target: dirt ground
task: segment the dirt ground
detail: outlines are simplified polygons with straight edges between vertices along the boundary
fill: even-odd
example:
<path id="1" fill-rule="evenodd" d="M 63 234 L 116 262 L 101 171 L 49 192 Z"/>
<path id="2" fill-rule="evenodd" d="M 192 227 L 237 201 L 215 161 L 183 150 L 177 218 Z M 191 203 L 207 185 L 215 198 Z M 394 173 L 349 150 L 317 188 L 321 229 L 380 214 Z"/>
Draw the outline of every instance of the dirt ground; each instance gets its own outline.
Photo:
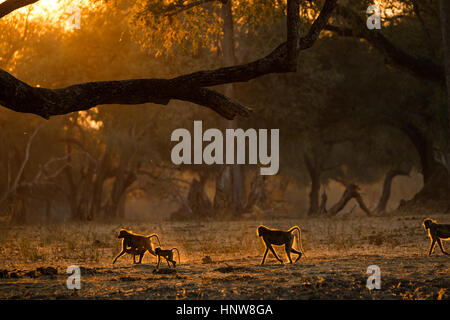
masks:
<path id="1" fill-rule="evenodd" d="M 438 247 L 430 258 L 426 256 L 429 244 L 427 236 L 420 224 L 423 216 L 366 217 L 354 216 L 345 218 L 328 218 L 228 221 L 222 222 L 132 223 L 121 225 L 91 223 L 87 224 L 60 224 L 48 226 L 0 227 L 0 299 L 6 299 L 446 299 L 450 299 L 450 257 L 442 255 Z M 116 235 L 122 226 L 143 234 L 158 233 L 164 248 L 179 247 L 181 254 L 181 263 L 173 272 L 164 265 L 155 273 L 156 258 L 146 253 L 142 265 L 134 265 L 130 255 L 122 256 L 114 266 L 111 261 L 120 250 L 120 242 Z M 270 253 L 264 266 L 259 265 L 265 248 L 256 234 L 256 228 L 259 224 L 286 229 L 293 225 L 302 226 L 303 245 L 306 255 L 295 264 L 279 264 Z M 76 265 L 81 268 L 81 290 L 67 290 L 67 266 Z M 366 287 L 369 265 L 379 265 L 381 273 L 381 289 L 369 291 Z M 450 223 L 450 215 L 431 216 L 443 223 Z M 277 251 L 286 262 L 282 248 L 278 247 Z"/>

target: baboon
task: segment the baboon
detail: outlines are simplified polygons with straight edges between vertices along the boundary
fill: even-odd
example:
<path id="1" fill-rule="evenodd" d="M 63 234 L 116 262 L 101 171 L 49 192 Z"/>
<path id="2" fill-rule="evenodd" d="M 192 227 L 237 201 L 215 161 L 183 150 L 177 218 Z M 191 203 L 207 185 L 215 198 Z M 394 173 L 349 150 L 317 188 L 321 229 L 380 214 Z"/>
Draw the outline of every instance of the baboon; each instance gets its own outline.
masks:
<path id="1" fill-rule="evenodd" d="M 177 248 L 175 248 L 164 250 L 160 248 L 156 248 L 155 251 L 155 252 L 158 257 L 157 270 L 159 267 L 161 257 L 163 257 L 165 258 L 169 268 L 170 268 L 170 266 L 169 262 L 171 262 L 172 263 L 174 268 L 176 267 L 176 262 L 173 258 L 173 251 L 175 250 L 177 251 L 179 263 L 180 263 L 180 256 L 179 252 Z"/>
<path id="2" fill-rule="evenodd" d="M 296 262 L 300 259 L 304 251 L 302 247 L 301 240 L 301 230 L 299 226 L 294 226 L 286 231 L 268 228 L 262 225 L 257 228 L 257 235 L 263 239 L 266 249 L 262 260 L 261 265 L 264 264 L 269 248 L 270 250 L 279 262 L 284 263 L 277 255 L 272 246 L 273 245 L 284 245 L 286 254 L 291 264 L 292 260 L 290 255 L 291 251 L 299 256 L 297 258 L 295 261 Z M 292 247 L 294 239 L 294 235 L 291 233 L 295 230 L 298 230 L 297 241 L 298 250 L 296 250 Z"/>
<path id="3" fill-rule="evenodd" d="M 145 252 L 147 251 L 151 254 L 155 256 L 156 255 L 153 249 L 152 244 L 150 239 L 155 236 L 158 241 L 159 246 L 160 245 L 160 241 L 157 234 L 152 234 L 147 236 L 134 233 L 128 230 L 122 229 L 119 233 L 118 238 L 122 238 L 122 251 L 114 258 L 113 265 L 119 257 L 126 253 L 133 254 L 133 260 L 136 264 L 135 256 L 139 254 L 139 265 L 141 262 Z"/>
<path id="4" fill-rule="evenodd" d="M 450 255 L 450 254 L 445 251 L 442 244 L 441 240 L 450 240 L 450 224 L 440 224 L 434 220 L 429 218 L 425 218 L 422 223 L 422 225 L 428 232 L 429 238 L 430 236 L 431 243 L 428 255 L 429 257 L 434 251 L 436 243 L 438 244 L 443 254 Z"/>

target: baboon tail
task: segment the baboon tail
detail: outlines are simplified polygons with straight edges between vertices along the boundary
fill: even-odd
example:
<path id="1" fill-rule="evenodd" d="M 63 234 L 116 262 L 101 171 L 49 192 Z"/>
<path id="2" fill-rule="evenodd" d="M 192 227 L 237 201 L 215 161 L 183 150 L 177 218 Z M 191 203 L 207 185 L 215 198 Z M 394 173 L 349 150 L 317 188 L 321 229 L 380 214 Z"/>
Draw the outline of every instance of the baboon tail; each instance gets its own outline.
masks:
<path id="1" fill-rule="evenodd" d="M 171 249 L 172 251 L 175 250 L 177 251 L 178 259 L 179 262 L 177 263 L 181 264 L 180 259 L 180 255 L 178 249 L 174 247 L 174 248 Z"/>
<path id="2" fill-rule="evenodd" d="M 288 232 L 292 232 L 296 230 L 298 231 L 298 234 L 294 236 L 298 237 L 297 238 L 297 249 L 304 254 L 305 254 L 302 246 L 301 235 L 301 228 L 297 226 L 294 226 L 288 230 Z"/>
<path id="3" fill-rule="evenodd" d="M 160 241 L 158 235 L 156 234 L 152 234 L 147 236 L 146 237 L 150 239 L 153 237 L 155 237 L 157 240 L 160 248 L 161 246 Z"/>

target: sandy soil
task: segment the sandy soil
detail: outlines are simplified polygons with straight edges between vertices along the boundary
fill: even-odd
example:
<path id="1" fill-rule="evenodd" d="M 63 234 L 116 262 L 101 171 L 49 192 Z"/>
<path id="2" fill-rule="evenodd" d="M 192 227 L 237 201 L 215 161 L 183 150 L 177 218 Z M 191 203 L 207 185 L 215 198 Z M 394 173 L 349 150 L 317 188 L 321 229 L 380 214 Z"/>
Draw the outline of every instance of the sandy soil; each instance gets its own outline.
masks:
<path id="1" fill-rule="evenodd" d="M 231 221 L 227 222 L 175 223 L 130 223 L 124 226 L 137 232 L 147 234 L 155 232 L 159 234 L 164 248 L 178 247 L 181 252 L 181 265 L 177 265 L 176 271 L 167 269 L 167 264 L 155 272 L 156 258 L 146 253 L 142 265 L 133 265 L 131 255 L 122 256 L 114 266 L 111 259 L 120 251 L 120 241 L 116 237 L 121 225 L 93 224 L 86 225 L 62 224 L 49 226 L 2 228 L 0 232 L 0 299 L 7 299 L 450 299 L 450 257 L 442 255 L 438 248 L 431 257 L 425 256 L 430 242 L 420 224 L 423 217 L 413 216 L 375 217 L 371 218 L 354 216 L 347 218 L 331 218 Z M 260 223 L 276 228 L 287 228 L 293 225 L 300 225 L 303 229 L 303 244 L 306 254 L 298 263 L 280 265 L 270 253 L 265 265 L 259 265 L 265 248 L 256 235 L 256 228 Z M 66 286 L 66 268 L 71 265 L 81 266 L 81 290 L 69 290 Z M 381 290 L 370 290 L 366 289 L 367 268 L 371 265 L 379 265 L 381 272 Z M 442 222 L 450 223 L 450 217 L 445 216 L 432 216 Z M 282 248 L 277 247 L 277 252 L 286 261 Z"/>

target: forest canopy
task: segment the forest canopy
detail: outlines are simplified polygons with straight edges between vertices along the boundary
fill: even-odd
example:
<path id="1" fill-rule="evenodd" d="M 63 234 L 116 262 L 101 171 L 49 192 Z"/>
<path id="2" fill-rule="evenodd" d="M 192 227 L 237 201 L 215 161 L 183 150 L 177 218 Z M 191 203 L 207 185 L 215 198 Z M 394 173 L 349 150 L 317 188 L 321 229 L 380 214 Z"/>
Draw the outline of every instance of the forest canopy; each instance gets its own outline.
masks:
<path id="1" fill-rule="evenodd" d="M 164 0 L 0 0 L 0 139 L 2 146 L 0 157 L 0 215 L 6 220 L 18 223 L 39 220 L 90 220 L 123 218 L 140 208 L 165 207 L 161 216 L 176 219 L 238 217 L 257 210 L 272 214 L 317 215 L 334 215 L 355 207 L 369 216 L 396 209 L 428 208 L 447 211 L 448 177 L 447 171 L 448 119 L 445 61 L 439 1 L 375 1 L 381 11 L 381 29 L 369 30 L 366 25 L 367 9 L 374 1 L 214 0 L 192 1 Z M 261 177 L 256 165 L 174 165 L 171 161 L 171 132 L 177 128 L 192 130 L 195 120 L 201 120 L 207 128 L 276 128 L 280 130 L 280 172 L 274 177 Z"/>

